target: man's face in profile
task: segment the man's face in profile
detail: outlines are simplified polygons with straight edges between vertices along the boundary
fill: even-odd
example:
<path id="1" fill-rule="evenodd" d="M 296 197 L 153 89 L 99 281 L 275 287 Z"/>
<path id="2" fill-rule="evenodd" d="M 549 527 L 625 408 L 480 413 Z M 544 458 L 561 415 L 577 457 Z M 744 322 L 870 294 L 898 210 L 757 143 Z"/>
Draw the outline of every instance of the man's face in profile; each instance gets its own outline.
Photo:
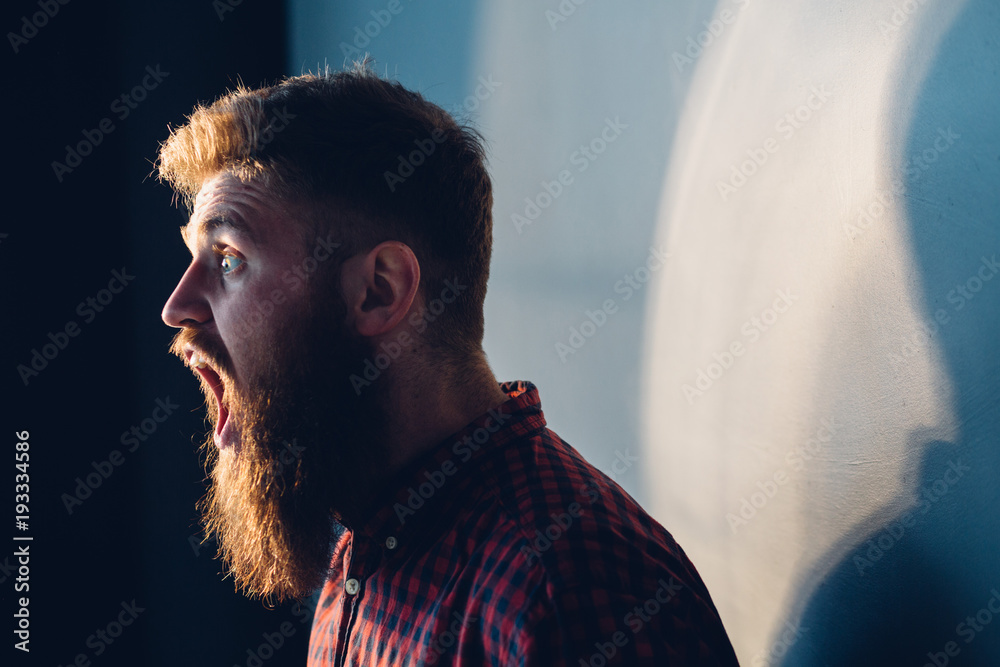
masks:
<path id="1" fill-rule="evenodd" d="M 371 344 L 344 329 L 346 309 L 339 291 L 339 258 L 328 236 L 309 238 L 306 224 L 257 182 L 244 183 L 225 172 L 206 182 L 197 197 L 191 220 L 182 232 L 193 260 L 162 311 L 166 324 L 181 328 L 170 349 L 199 373 L 213 429 L 203 448 L 211 481 L 201 507 L 207 531 L 217 537 L 221 555 L 239 585 L 252 595 L 304 596 L 320 585 L 329 565 L 332 520 L 356 508 L 377 477 L 377 463 L 387 460 L 381 431 L 385 423 L 384 398 L 378 383 L 357 394 L 347 378 L 371 355 Z M 308 275 L 301 267 L 315 267 Z"/>

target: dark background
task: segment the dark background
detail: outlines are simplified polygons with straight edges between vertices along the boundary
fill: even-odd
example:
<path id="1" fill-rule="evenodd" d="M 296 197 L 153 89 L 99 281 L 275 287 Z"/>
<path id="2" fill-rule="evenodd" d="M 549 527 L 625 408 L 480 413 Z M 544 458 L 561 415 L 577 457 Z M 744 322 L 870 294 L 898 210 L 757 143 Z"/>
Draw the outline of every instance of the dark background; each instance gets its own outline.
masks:
<path id="1" fill-rule="evenodd" d="M 280 79 L 286 58 L 285 3 L 242 3 L 234 7 L 205 0 L 162 3 L 50 3 L 49 11 L 59 10 L 13 51 L 8 33 L 21 33 L 24 18 L 42 11 L 37 2 L 6 2 L 0 22 L 5 34 L 5 214 L 0 225 L 4 365 L 0 494 L 4 528 L 0 535 L 0 595 L 3 601 L 3 665 L 71 665 L 81 653 L 94 665 L 303 665 L 311 617 L 243 598 L 221 573 L 213 544 L 200 545 L 195 503 L 203 492 L 204 471 L 195 449 L 205 430 L 201 395 L 194 377 L 166 351 L 173 332 L 160 321 L 160 310 L 190 258 L 177 233 L 186 213 L 171 204 L 172 192 L 151 175 L 158 145 L 198 101 L 210 101 L 242 79 L 251 86 Z M 14 528 L 15 431 L 30 432 L 30 518 L 27 532 Z M 72 171 L 57 178 L 51 163 L 66 162 L 66 150 L 97 130 L 105 117 L 115 126 Z M 80 334 L 61 340 L 66 346 L 25 384 L 17 371 L 72 321 Z M 152 416 L 158 400 L 179 406 L 149 435 L 130 453 L 121 435 Z M 135 278 L 98 313 L 77 312 L 78 304 L 97 295 L 122 268 Z M 13 649 L 15 597 L 30 597 L 30 655 Z M 16 567 L 14 534 L 30 535 L 30 592 L 14 594 Z M 123 119 L 122 103 L 111 104 L 143 81 L 147 66 L 166 74 Z M 96 638 L 132 600 L 143 612 L 108 645 Z M 94 471 L 94 462 L 111 473 L 69 512 L 64 501 Z M 258 664 L 250 655 L 288 620 L 294 632 Z M 102 466 L 116 449 L 121 453 L 120 466 Z"/>
<path id="2" fill-rule="evenodd" d="M 4 205 L 0 229 L 4 364 L 0 424 L 0 517 L 0 612 L 4 620 L 1 665 L 304 665 L 310 618 L 244 598 L 221 575 L 213 544 L 200 545 L 195 502 L 202 496 L 204 473 L 195 451 L 204 431 L 202 396 L 190 372 L 166 352 L 173 332 L 160 321 L 160 310 L 190 259 L 177 233 L 186 216 L 151 174 L 158 146 L 199 100 L 209 102 L 241 80 L 253 87 L 325 61 L 340 67 L 339 39 L 348 39 L 380 4 L 328 0 L 293 11 L 299 56 L 289 57 L 287 2 L 206 0 L 149 3 L 12 0 L 2 12 Z M 500 379 L 529 379 L 537 383 L 554 429 L 606 472 L 618 449 L 641 448 L 634 397 L 647 360 L 640 351 L 644 313 L 639 304 L 625 311 L 568 367 L 552 349 L 621 275 L 643 259 L 654 235 L 675 122 L 695 69 L 675 70 L 671 51 L 683 51 L 713 13 L 712 3 L 586 3 L 555 33 L 540 6 L 505 48 L 524 51 L 526 61 L 471 58 L 477 2 L 438 0 L 401 15 L 370 47 L 387 71 L 442 103 L 461 104 L 481 76 L 497 75 L 511 120 L 481 129 L 504 145 L 496 162 L 498 222 L 490 290 L 498 302 L 486 333 Z M 944 328 L 936 341 L 955 392 L 954 418 L 964 428 L 960 441 L 945 443 L 923 433 L 912 434 L 914 465 L 906 494 L 930 486 L 957 448 L 980 477 L 950 494 L 870 575 L 860 578 L 853 560 L 897 515 L 872 506 L 871 533 L 851 533 L 796 584 L 801 598 L 788 604 L 789 619 L 814 630 L 788 652 L 783 665 L 912 663 L 954 636 L 955 622 L 988 600 L 1000 551 L 997 506 L 997 401 L 996 309 L 982 295 L 972 316 Z M 914 156 L 932 143 L 938 126 L 954 124 L 966 136 L 914 189 L 907 218 L 919 275 L 910 294 L 932 314 L 954 280 L 967 277 L 965 259 L 996 248 L 997 188 L 978 190 L 995 157 L 996 57 L 996 0 L 971 0 L 954 29 L 935 48 L 932 68 L 908 96 L 915 101 L 899 153 Z M 605 117 L 620 115 L 632 126 L 625 138 L 521 240 L 507 221 Z M 30 431 L 30 518 L 27 532 L 14 527 L 16 432 Z M 823 352 L 833 359 L 879 349 L 849 327 L 834 330 Z M 107 118 L 114 128 L 69 172 L 57 177 L 52 167 Z M 961 664 L 998 664 L 998 620 L 961 656 Z M 122 434 L 152 417 L 158 401 L 178 406 L 133 452 L 121 443 Z M 136 277 L 89 321 L 77 309 L 122 271 Z M 14 651 L 15 597 L 30 597 L 31 654 Z M 149 68 L 168 74 L 122 119 L 115 101 L 141 83 Z M 14 594 L 17 577 L 14 535 L 31 536 L 30 592 Z M 660 483 L 646 458 L 619 481 L 645 504 L 641 478 Z M 692 555 L 704 548 L 735 548 L 734 573 L 755 551 L 718 540 L 681 540 Z M 132 601 L 143 612 L 108 645 L 96 640 Z M 17 370 L 47 345 L 56 353 L 25 385 Z M 847 364 L 814 376 L 842 388 L 858 380 Z M 88 476 L 100 484 L 68 512 L 65 502 Z M 940 25 L 925 12 L 926 34 L 912 42 L 930 50 Z M 818 524 L 837 518 L 840 509 L 819 498 Z M 870 280 L 876 269 L 857 265 L 843 280 Z M 80 333 L 54 348 L 68 322 Z M 575 114 L 563 116 L 557 96 L 572 100 Z M 539 74 L 518 78 L 536 56 Z M 840 410 L 846 394 L 832 394 L 831 409 Z M 291 633 L 272 651 L 283 622 Z M 24 32 L 27 41 L 12 48 L 10 35 Z M 862 104 L 850 122 L 869 122 Z M 733 594 L 721 587 L 712 592 L 718 602 Z M 947 202 L 950 208 L 921 207 L 920 202 Z M 959 218 L 974 210 L 980 226 Z M 821 65 L 826 54 L 800 54 Z M 121 465 L 106 463 L 117 449 Z M 781 524 L 766 528 L 785 538 Z M 648 78 L 636 86 L 635 69 Z"/>

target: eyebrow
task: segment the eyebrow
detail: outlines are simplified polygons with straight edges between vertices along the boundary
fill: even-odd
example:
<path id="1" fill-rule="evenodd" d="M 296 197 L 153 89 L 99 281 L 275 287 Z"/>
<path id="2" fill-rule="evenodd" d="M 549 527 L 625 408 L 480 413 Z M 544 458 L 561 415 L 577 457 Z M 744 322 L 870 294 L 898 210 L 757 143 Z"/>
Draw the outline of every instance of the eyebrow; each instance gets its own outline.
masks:
<path id="1" fill-rule="evenodd" d="M 219 214 L 202 221 L 197 225 L 207 234 L 221 228 L 227 228 L 249 239 L 253 244 L 258 245 L 258 238 L 254 229 L 241 220 L 237 218 Z M 182 238 L 189 246 L 189 234 L 193 231 L 192 226 L 192 222 L 184 225 L 180 229 Z"/>

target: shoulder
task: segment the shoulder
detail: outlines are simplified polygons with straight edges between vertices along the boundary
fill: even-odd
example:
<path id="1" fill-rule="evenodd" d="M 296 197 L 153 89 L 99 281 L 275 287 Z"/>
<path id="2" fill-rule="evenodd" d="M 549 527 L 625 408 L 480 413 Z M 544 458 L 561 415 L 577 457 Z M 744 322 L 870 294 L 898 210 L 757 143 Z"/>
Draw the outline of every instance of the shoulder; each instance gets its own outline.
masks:
<path id="1" fill-rule="evenodd" d="M 523 656 L 531 655 L 542 664 L 557 658 L 548 651 L 564 651 L 588 660 L 598 642 L 616 654 L 663 655 L 684 643 L 686 655 L 698 654 L 700 643 L 721 646 L 722 652 L 733 652 L 717 612 L 696 569 L 667 530 L 643 510 L 630 495 L 548 428 L 507 446 L 503 456 L 493 460 L 487 471 L 494 506 L 498 511 L 498 539 L 494 541 L 496 564 L 504 573 L 496 578 L 507 613 L 493 618 L 496 636 L 506 636 Z"/>
<path id="2" fill-rule="evenodd" d="M 493 460 L 487 472 L 494 499 L 528 566 L 538 566 L 556 587 L 591 586 L 597 584 L 627 589 L 655 582 L 654 574 L 673 574 L 683 579 L 698 578 L 686 555 L 668 531 L 642 508 L 626 491 L 552 431 L 546 428 L 505 448 L 504 456 Z"/>

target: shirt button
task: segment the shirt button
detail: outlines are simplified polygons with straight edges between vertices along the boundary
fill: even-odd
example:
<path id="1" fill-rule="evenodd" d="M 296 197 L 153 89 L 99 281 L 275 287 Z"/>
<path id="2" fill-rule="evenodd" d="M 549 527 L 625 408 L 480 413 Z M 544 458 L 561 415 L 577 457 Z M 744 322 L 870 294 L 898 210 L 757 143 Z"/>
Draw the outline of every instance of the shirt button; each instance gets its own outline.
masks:
<path id="1" fill-rule="evenodd" d="M 351 595 L 355 595 L 358 591 L 360 587 L 358 580 L 354 578 L 351 578 L 346 581 L 345 588 L 347 594 Z"/>
<path id="2" fill-rule="evenodd" d="M 397 539 L 393 536 L 388 536 L 385 542 L 386 547 L 391 550 L 396 548 L 397 544 Z"/>

